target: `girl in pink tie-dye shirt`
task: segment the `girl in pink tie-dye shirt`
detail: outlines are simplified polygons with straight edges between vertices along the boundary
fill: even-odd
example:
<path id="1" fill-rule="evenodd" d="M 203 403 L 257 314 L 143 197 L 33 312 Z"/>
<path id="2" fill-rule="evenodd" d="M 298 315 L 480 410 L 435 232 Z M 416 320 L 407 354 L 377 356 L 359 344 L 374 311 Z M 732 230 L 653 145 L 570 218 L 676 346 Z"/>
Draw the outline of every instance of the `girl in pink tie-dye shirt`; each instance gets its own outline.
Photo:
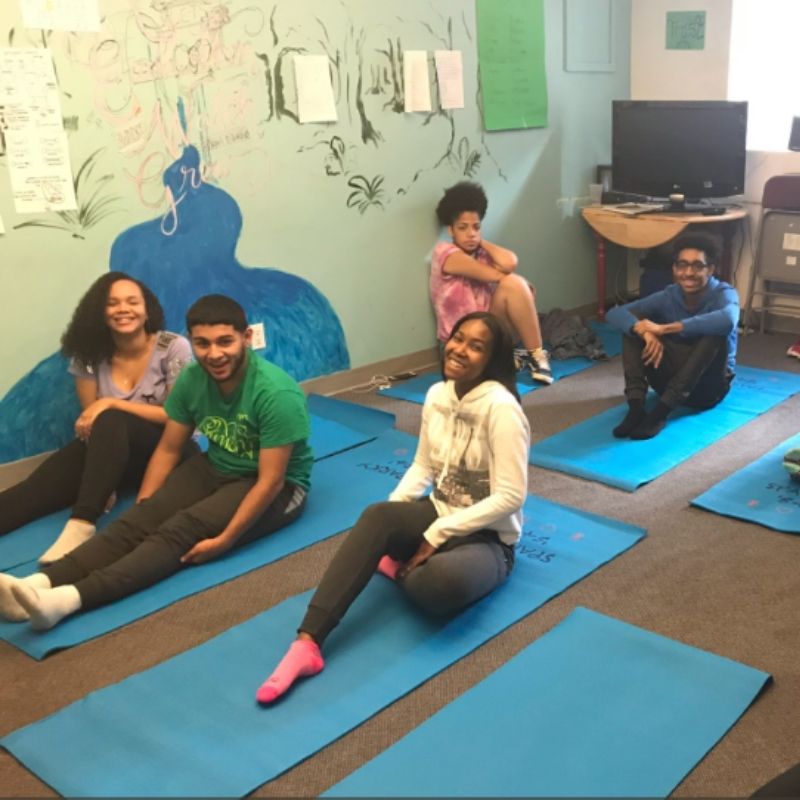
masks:
<path id="1" fill-rule="evenodd" d="M 527 367 L 534 380 L 546 384 L 553 383 L 548 354 L 543 347 L 534 293 L 529 283 L 516 273 L 517 255 L 512 251 L 481 238 L 481 224 L 489 203 L 482 188 L 476 183 L 462 182 L 447 189 L 435 210 L 440 223 L 448 229 L 452 242 L 438 242 L 431 256 L 430 294 L 437 318 L 437 337 L 442 343 L 448 339 L 454 323 L 466 314 L 475 311 L 489 311 L 505 321 L 522 345 L 515 353 L 520 368 Z"/>

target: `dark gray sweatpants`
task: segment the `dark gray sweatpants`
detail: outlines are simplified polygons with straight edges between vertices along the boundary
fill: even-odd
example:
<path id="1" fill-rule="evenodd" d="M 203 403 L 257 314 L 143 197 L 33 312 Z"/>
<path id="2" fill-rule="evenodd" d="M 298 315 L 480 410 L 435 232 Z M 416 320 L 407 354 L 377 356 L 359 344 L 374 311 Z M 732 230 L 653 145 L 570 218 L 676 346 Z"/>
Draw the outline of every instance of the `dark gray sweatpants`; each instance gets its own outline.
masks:
<path id="1" fill-rule="evenodd" d="M 174 469 L 161 488 L 150 498 L 128 510 L 103 530 L 59 560 L 41 570 L 55 586 L 74 584 L 81 597 L 83 611 L 113 602 L 150 586 L 185 567 L 179 559 L 201 540 L 214 537 L 221 533 L 255 482 L 255 477 L 241 477 L 222 474 L 210 464 L 205 454 L 196 454 Z M 287 483 L 266 511 L 235 544 L 239 547 L 285 526 L 301 515 L 305 504 L 305 491 Z"/>
<path id="2" fill-rule="evenodd" d="M 413 556 L 424 539 L 423 534 L 437 517 L 436 509 L 429 498 L 413 502 L 383 502 L 367 507 L 335 555 L 312 599 L 299 630 L 310 635 L 320 646 L 373 575 L 381 558 L 386 554 L 395 560 L 406 561 Z M 429 613 L 440 615 L 454 614 L 487 594 L 505 581 L 513 568 L 514 548 L 501 542 L 494 530 L 481 530 L 465 536 L 451 538 L 424 564 L 412 571 L 402 583 L 403 588 L 413 601 Z"/>

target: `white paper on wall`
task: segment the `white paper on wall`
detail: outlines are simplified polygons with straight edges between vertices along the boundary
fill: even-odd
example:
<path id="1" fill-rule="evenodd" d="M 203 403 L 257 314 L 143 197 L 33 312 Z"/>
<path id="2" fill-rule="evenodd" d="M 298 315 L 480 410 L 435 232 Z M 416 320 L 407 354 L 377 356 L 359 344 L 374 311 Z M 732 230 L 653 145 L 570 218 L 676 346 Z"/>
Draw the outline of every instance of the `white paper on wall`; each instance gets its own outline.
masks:
<path id="1" fill-rule="evenodd" d="M 301 123 L 336 121 L 338 119 L 331 79 L 329 59 L 326 55 L 316 54 L 294 56 L 295 77 L 298 97 L 298 116 Z"/>
<path id="2" fill-rule="evenodd" d="M 13 197 L 17 213 L 32 213 L 73 209 L 77 207 L 72 180 L 66 136 L 63 130 L 46 131 L 40 128 L 24 131 L 8 131 L 6 135 L 8 162 Z"/>
<path id="3" fill-rule="evenodd" d="M 464 98 L 462 52 L 457 50 L 436 50 L 434 54 L 441 107 L 445 109 L 457 109 L 464 108 Z"/>
<path id="4" fill-rule="evenodd" d="M 0 235 L 4 235 L 5 233 L 4 222 L 3 224 L 2 216 L 0 216 Z"/>
<path id="5" fill-rule="evenodd" d="M 64 130 L 57 85 L 50 51 L 46 49 L 28 48 L 0 48 L 0 125 L 3 129 L 6 142 L 9 173 L 16 212 L 21 213 L 35 213 L 53 210 L 69 210 L 77 208 L 66 134 Z"/>
<path id="6" fill-rule="evenodd" d="M 26 28 L 34 28 L 38 29 L 92 32 L 100 30 L 100 17 L 98 5 L 98 0 L 19 0 L 22 13 L 23 23 Z"/>
<path id="7" fill-rule="evenodd" d="M 427 52 L 415 50 L 406 50 L 403 54 L 404 85 L 405 89 L 404 108 L 405 112 L 431 111 L 431 102 Z"/>

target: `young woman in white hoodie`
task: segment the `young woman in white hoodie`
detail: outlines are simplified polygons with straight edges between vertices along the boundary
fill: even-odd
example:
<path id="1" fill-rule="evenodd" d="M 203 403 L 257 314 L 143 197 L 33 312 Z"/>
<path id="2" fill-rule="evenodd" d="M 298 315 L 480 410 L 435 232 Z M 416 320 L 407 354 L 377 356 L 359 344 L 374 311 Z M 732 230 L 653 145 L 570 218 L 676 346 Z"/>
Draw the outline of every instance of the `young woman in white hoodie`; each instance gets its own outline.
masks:
<path id="1" fill-rule="evenodd" d="M 444 380 L 431 387 L 424 403 L 419 443 L 414 460 L 388 501 L 367 507 L 334 557 L 311 600 L 296 639 L 271 676 L 258 688 L 257 701 L 269 704 L 287 691 L 298 678 L 315 675 L 325 667 L 320 647 L 377 569 L 398 581 L 413 601 L 429 613 L 451 616 L 489 593 L 507 579 L 514 564 L 514 549 L 522 530 L 522 507 L 527 495 L 529 424 L 521 408 L 516 388 L 512 338 L 503 323 L 488 312 L 473 312 L 458 320 L 444 346 L 442 370 Z"/>

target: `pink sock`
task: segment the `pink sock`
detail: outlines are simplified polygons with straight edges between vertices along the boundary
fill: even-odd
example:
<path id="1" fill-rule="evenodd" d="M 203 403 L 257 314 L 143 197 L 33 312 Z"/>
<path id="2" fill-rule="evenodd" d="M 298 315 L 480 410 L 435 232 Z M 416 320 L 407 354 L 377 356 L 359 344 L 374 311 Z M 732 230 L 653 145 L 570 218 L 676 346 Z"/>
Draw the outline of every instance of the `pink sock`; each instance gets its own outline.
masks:
<path id="1" fill-rule="evenodd" d="M 385 555 L 378 564 L 377 571 L 384 575 L 390 579 L 395 581 L 398 571 L 404 566 L 404 562 L 398 561 L 393 559 L 387 555 Z"/>
<path id="2" fill-rule="evenodd" d="M 324 662 L 318 645 L 312 640 L 298 639 L 292 643 L 288 651 L 268 679 L 259 688 L 256 695 L 257 702 L 264 704 L 271 703 L 286 692 L 298 678 L 316 675 L 324 668 Z"/>

